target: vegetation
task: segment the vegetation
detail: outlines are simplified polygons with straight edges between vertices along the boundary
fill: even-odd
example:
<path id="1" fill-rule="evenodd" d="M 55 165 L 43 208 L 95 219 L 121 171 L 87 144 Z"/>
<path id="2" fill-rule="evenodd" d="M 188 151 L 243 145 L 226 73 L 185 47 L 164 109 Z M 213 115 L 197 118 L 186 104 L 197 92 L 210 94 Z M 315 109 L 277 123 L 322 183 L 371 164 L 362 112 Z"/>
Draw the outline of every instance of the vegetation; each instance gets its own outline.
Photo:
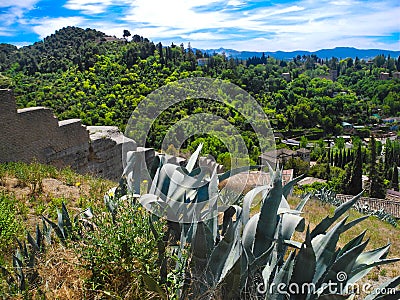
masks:
<path id="1" fill-rule="evenodd" d="M 34 218 L 39 226 L 33 225 L 31 220 L 16 220 L 27 229 L 26 242 L 21 234 L 17 235 L 20 241 L 13 259 L 15 268 L 7 267 L 10 256 L 5 254 L 1 295 L 7 297 L 22 295 L 27 298 L 42 297 L 65 299 L 120 297 L 124 296 L 131 299 L 155 298 L 174 299 L 194 296 L 227 298 L 235 295 L 245 297 L 258 293 L 255 284 L 287 283 L 296 282 L 296 269 L 304 270 L 299 261 L 306 250 L 316 249 L 317 232 L 339 218 L 339 211 L 343 213 L 350 207 L 349 203 L 336 213 L 334 218 L 322 220 L 328 214 L 332 214 L 332 210 L 325 211 L 311 200 L 311 206 L 306 205 L 309 195 L 302 201 L 291 198 L 289 203 L 310 217 L 310 229 L 304 232 L 305 219 L 284 208 L 290 205 L 279 194 L 287 195 L 293 183 L 281 188 L 278 171 L 273 186 L 261 186 L 245 195 L 241 206 L 232 205 L 224 213 L 223 222 L 212 218 L 202 223 L 181 225 L 150 214 L 137 202 L 149 201 L 149 195 L 138 198 L 130 194 L 124 195 L 128 188 L 134 188 L 137 184 L 126 184 L 122 180 L 120 186 L 104 193 L 105 206 L 101 201 L 100 190 L 92 201 L 93 210 L 77 209 L 78 199 L 66 199 L 70 205 L 69 209 L 61 202 L 58 215 Z M 73 174 L 68 170 L 59 172 L 51 167 L 42 166 L 43 191 L 36 193 L 29 211 L 35 212 L 34 207 L 48 190 L 46 169 L 54 170 L 49 173 L 64 181 L 64 189 L 70 187 L 85 191 L 91 178 Z M 273 234 L 281 233 L 282 237 L 272 243 L 267 252 L 252 263 L 249 256 L 243 257 L 244 253 L 255 253 L 260 237 L 257 224 L 271 219 L 273 215 L 269 208 L 273 206 L 278 209 L 276 217 L 282 221 L 263 226 Z M 356 230 L 361 230 L 360 221 L 365 218 L 350 212 L 351 218 L 347 223 L 343 220 L 326 233 L 326 238 L 341 226 L 351 230 L 341 233 L 342 239 L 331 241 L 338 252 L 343 247 L 349 247 Z M 384 254 L 389 247 L 379 248 L 384 241 L 376 229 L 386 227 L 377 220 L 366 220 L 374 239 L 370 243 Z M 367 280 L 384 277 L 384 273 L 392 277 L 399 276 L 397 267 L 388 265 L 379 271 L 373 270 Z M 22 168 L 30 169 L 33 165 L 7 164 L 8 174 L 3 181 L 5 187 L 9 188 L 13 180 L 10 174 L 15 174 Z M 263 286 L 261 293 L 265 299 L 277 295 L 277 291 Z M 316 256 L 317 271 L 321 268 L 336 268 L 340 259 L 334 265 L 321 265 L 323 257 Z M 369 247 L 366 253 L 376 253 L 378 260 L 369 262 L 373 265 L 382 264 L 393 260 L 379 260 L 380 254 Z M 398 253 L 398 236 L 393 228 L 388 234 L 393 238 L 394 251 Z M 272 269 L 282 270 L 268 274 L 271 281 L 262 281 L 266 273 L 261 277 L 261 270 Z M 187 186 L 189 196 L 201 199 L 195 196 L 202 189 Z M 229 281 L 234 279 L 236 273 L 247 280 L 232 285 Z M 288 266 L 293 267 L 292 275 L 281 279 L 281 275 Z M 367 242 L 362 243 L 363 232 L 358 238 L 357 248 L 366 246 Z M 153 176 L 157 176 L 169 164 L 161 164 Z M 248 265 L 246 269 L 238 268 L 237 260 Z M 211 224 L 217 227 L 217 235 L 208 229 Z M 67 185 L 67 181 L 81 183 L 80 187 Z M 152 193 L 145 185 L 141 185 L 141 191 Z M 12 189 L 21 198 L 19 186 Z M 345 257 L 356 259 L 351 250 Z M 182 225 L 180 236 L 174 233 Z M 137 180 L 139 176 L 132 174 L 128 177 Z M 160 187 L 168 182 L 158 180 Z M 391 286 L 396 286 L 399 282 L 392 280 Z M 207 199 L 212 198 L 211 187 Z M 125 174 L 134 168 L 127 167 Z M 3 195 L 10 195 L 6 188 Z M 199 269 L 210 271 L 198 273 Z M 313 240 L 310 249 L 309 238 Z M 238 242 L 243 241 L 243 249 Z M 291 252 L 289 256 L 282 254 Z"/>

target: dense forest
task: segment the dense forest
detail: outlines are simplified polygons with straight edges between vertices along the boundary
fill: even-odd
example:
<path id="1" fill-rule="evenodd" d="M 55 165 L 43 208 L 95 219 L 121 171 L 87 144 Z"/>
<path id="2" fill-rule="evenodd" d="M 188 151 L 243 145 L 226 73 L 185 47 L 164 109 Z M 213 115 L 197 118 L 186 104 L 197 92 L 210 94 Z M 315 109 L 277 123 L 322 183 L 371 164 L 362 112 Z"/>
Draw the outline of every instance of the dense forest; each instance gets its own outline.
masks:
<path id="1" fill-rule="evenodd" d="M 400 79 L 393 77 L 393 73 L 400 71 L 400 58 L 380 55 L 368 61 L 349 58 L 321 58 L 314 55 L 294 57 L 290 60 L 280 60 L 264 55 L 243 60 L 230 58 L 222 54 L 210 55 L 194 49 L 189 45 L 161 45 L 124 30 L 122 38 L 109 37 L 97 30 L 66 27 L 30 46 L 19 48 L 6 44 L 0 44 L 0 88 L 13 88 L 18 107 L 44 106 L 52 108 L 60 119 L 80 118 L 85 125 L 116 125 L 123 131 L 132 112 L 140 101 L 157 88 L 176 80 L 191 77 L 211 77 L 229 81 L 249 92 L 259 103 L 268 117 L 275 132 L 280 132 L 286 137 L 303 137 L 310 141 L 343 134 L 343 122 L 364 126 L 357 131 L 361 137 L 369 137 L 371 128 L 383 118 L 400 116 Z M 222 117 L 238 128 L 248 148 L 253 164 L 257 161 L 260 150 L 255 143 L 254 133 L 249 125 L 235 109 L 208 100 L 198 100 L 195 106 L 188 101 L 172 107 L 159 118 L 148 138 L 149 145 L 158 149 L 169 126 L 193 113 L 210 112 Z M 187 150 L 194 151 L 200 140 L 205 143 L 203 150 L 218 158 L 218 162 L 226 162 L 227 150 L 223 143 L 213 136 L 194 136 L 183 145 Z M 382 72 L 389 73 L 389 80 L 379 80 Z M 336 153 L 342 153 L 340 147 Z"/>

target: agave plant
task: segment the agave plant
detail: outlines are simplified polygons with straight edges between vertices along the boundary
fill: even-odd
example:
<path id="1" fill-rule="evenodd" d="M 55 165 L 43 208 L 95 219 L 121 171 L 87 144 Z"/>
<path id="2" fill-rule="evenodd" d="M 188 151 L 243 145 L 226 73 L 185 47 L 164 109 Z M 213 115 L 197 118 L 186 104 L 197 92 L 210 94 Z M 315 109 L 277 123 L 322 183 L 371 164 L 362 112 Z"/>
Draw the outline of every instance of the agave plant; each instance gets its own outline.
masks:
<path id="1" fill-rule="evenodd" d="M 363 214 L 375 216 L 383 221 L 385 221 L 390 224 L 394 227 L 398 226 L 396 219 L 390 213 L 386 212 L 383 208 L 378 210 L 370 209 L 368 203 L 361 203 L 358 200 L 353 206 L 354 209 Z M 329 189 L 324 188 L 316 192 L 316 196 L 320 201 L 331 204 L 335 206 L 340 206 L 343 202 L 343 200 L 338 199 L 335 192 Z"/>
<path id="2" fill-rule="evenodd" d="M 34 284 L 37 280 L 39 275 L 35 268 L 36 264 L 37 254 L 45 252 L 45 244 L 52 245 L 52 231 L 54 231 L 61 242 L 65 243 L 67 238 L 76 239 L 77 235 L 73 231 L 73 226 L 80 224 L 88 228 L 93 228 L 93 224 L 90 220 L 93 216 L 92 212 L 90 208 L 84 210 L 76 215 L 72 222 L 67 209 L 64 203 L 62 203 L 61 211 L 57 211 L 58 215 L 58 220 L 57 224 L 42 215 L 42 231 L 37 223 L 36 234 L 34 238 L 28 231 L 26 241 L 27 239 L 28 244 L 24 241 L 22 242 L 17 239 L 18 248 L 16 250 L 12 260 L 13 266 L 13 272 L 9 272 L 6 267 L 0 266 L 2 273 L 10 287 L 15 286 L 20 291 L 24 291 L 28 288 L 28 284 Z M 78 235 L 81 231 L 79 228 Z"/>
<path id="3" fill-rule="evenodd" d="M 235 170 L 218 176 L 213 170 L 209 179 L 202 177 L 202 170 L 194 169 L 200 147 L 189 160 L 186 168 L 165 163 L 162 157 L 156 157 L 151 177 L 153 181 L 147 193 L 138 198 L 141 204 L 154 212 L 163 213 L 170 219 L 168 233 L 159 246 L 161 273 L 161 282 L 165 282 L 167 271 L 165 248 L 170 245 L 170 232 L 174 233 L 173 242 L 177 256 L 176 270 L 181 270 L 181 284 L 176 292 L 179 299 L 213 299 L 217 297 L 224 299 L 352 299 L 351 286 L 365 276 L 373 267 L 398 261 L 398 259 L 386 259 L 391 244 L 363 253 L 369 241 L 364 241 L 365 231 L 354 238 L 342 248 L 338 247 L 340 235 L 368 217 L 364 216 L 348 223 L 345 213 L 355 204 L 361 195 L 341 204 L 335 211 L 334 215 L 323 220 L 311 231 L 307 227 L 305 239 L 302 243 L 292 240 L 293 232 L 305 230 L 305 220 L 300 214 L 311 194 L 306 195 L 295 209 L 291 209 L 286 199 L 292 187 L 301 177 L 297 178 L 282 187 L 281 171 L 270 171 L 271 184 L 254 188 L 245 195 L 242 207 L 234 204 L 218 206 L 216 199 L 221 196 L 218 190 L 218 182 L 244 170 Z M 130 160 L 124 173 L 127 180 L 128 192 L 140 193 L 138 167 L 138 155 L 131 153 Z M 260 211 L 252 216 L 251 205 L 261 195 Z M 400 278 L 395 278 L 385 285 L 393 288 L 399 284 Z M 368 299 L 381 299 L 385 295 L 373 292 Z M 191 253 L 187 259 L 181 259 L 185 250 Z M 202 213 L 202 221 L 192 218 Z M 196 185 L 201 180 L 207 180 L 206 184 Z M 339 287 L 332 291 L 329 287 L 333 285 Z M 218 216 L 222 217 L 222 222 L 218 222 Z M 398 290 L 393 297 L 399 297 Z"/>

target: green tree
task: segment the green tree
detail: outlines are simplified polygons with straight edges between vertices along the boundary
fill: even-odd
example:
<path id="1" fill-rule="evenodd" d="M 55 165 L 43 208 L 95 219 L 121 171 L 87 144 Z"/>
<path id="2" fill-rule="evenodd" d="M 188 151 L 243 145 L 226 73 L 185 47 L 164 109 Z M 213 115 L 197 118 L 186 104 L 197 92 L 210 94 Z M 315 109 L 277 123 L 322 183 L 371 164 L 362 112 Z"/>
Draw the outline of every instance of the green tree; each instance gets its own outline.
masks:
<path id="1" fill-rule="evenodd" d="M 370 185 L 369 190 L 369 196 L 376 198 L 385 198 L 386 192 L 384 184 L 383 169 L 381 173 L 381 164 L 377 162 L 377 147 L 375 139 L 373 135 L 370 140 L 369 147 L 370 158 L 369 159 L 369 181 Z"/>
<path id="2" fill-rule="evenodd" d="M 391 187 L 396 191 L 399 191 L 399 176 L 398 169 L 397 165 L 394 165 L 393 170 L 391 183 Z"/>
<path id="3" fill-rule="evenodd" d="M 294 176 L 298 176 L 302 174 L 307 174 L 307 173 L 309 169 L 309 163 L 299 158 L 290 158 L 285 164 L 284 168 L 287 169 L 293 169 L 294 171 Z"/>
<path id="4" fill-rule="evenodd" d="M 344 149 L 345 145 L 345 141 L 343 137 L 338 137 L 340 138 L 335 139 L 335 144 L 336 146 L 339 150 Z"/>
<path id="5" fill-rule="evenodd" d="M 306 148 L 308 143 L 308 139 L 303 135 L 302 137 L 301 135 L 300 144 L 300 148 Z"/>
<path id="6" fill-rule="evenodd" d="M 130 31 L 125 29 L 124 31 L 123 29 L 123 37 L 126 41 L 127 39 L 127 38 L 131 36 L 131 35 Z"/>
<path id="7" fill-rule="evenodd" d="M 343 181 L 343 190 L 344 190 L 346 194 L 355 195 L 359 194 L 362 190 L 362 159 L 361 146 L 359 146 L 356 151 L 356 155 L 352 165 L 348 165 L 346 169 L 346 178 L 344 183 Z"/>

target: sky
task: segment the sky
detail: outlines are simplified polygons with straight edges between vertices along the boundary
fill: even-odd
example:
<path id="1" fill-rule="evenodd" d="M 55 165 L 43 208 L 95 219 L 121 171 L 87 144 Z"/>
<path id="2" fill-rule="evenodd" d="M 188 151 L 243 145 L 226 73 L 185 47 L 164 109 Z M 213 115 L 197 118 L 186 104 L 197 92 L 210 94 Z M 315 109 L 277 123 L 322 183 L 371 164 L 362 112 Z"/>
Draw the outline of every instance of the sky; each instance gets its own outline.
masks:
<path id="1" fill-rule="evenodd" d="M 284 51 L 305 50 L 312 51 L 337 47 L 354 47 L 362 49 L 377 49 L 400 50 L 400 0 L 363 1 L 351 0 L 255 1 L 233 0 L 60 0 L 0 0 L 0 43 L 9 43 L 19 46 L 29 45 L 46 37 L 62 27 L 71 26 L 97 29 L 107 34 L 122 37 L 124 29 L 147 38 L 156 43 L 161 42 L 166 45 L 190 42 L 192 47 L 203 49 L 215 49 L 220 47 L 242 51 Z"/>

